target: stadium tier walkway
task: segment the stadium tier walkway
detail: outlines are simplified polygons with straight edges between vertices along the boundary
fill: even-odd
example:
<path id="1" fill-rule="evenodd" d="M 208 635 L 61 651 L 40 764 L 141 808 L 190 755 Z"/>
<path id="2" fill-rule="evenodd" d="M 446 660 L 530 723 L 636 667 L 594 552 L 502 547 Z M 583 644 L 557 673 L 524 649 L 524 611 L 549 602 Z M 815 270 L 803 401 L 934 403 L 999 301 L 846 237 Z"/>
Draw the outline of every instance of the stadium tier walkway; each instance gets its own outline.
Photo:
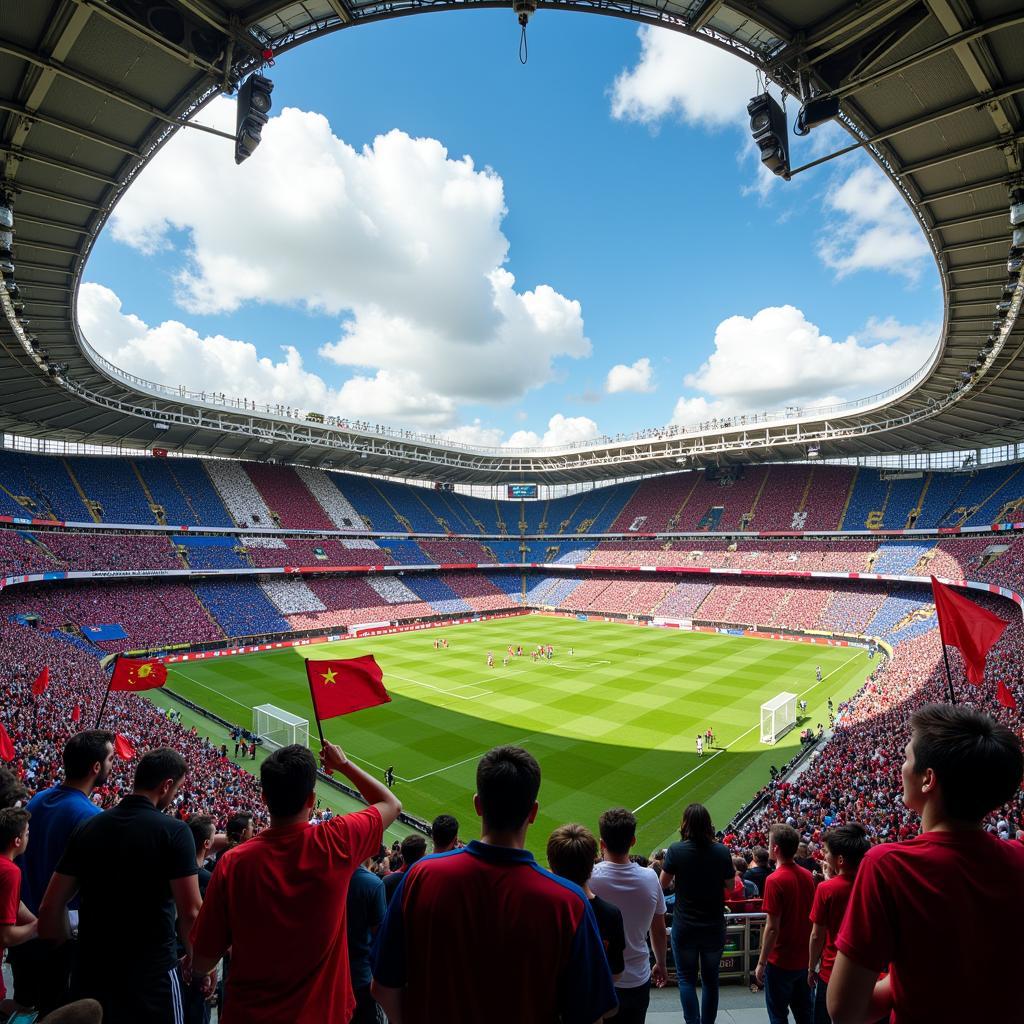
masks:
<path id="1" fill-rule="evenodd" d="M 717 1024 L 763 1024 L 767 1019 L 764 992 L 752 993 L 745 985 L 723 984 L 720 989 L 720 998 Z M 661 990 L 652 989 L 650 1007 L 646 1018 L 647 1024 L 681 1024 L 682 1014 L 677 987 L 669 987 Z"/>

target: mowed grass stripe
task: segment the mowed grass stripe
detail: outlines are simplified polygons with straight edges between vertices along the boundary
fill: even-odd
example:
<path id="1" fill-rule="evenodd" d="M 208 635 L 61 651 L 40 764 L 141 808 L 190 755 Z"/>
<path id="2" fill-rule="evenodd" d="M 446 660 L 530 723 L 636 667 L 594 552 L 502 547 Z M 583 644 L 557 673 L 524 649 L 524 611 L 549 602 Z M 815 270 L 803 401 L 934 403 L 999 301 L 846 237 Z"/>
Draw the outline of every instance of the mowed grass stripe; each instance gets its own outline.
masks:
<path id="1" fill-rule="evenodd" d="M 641 812 L 640 847 L 660 845 L 671 835 L 686 802 L 703 800 L 721 824 L 767 780 L 769 764 L 787 761 L 799 743 L 793 732 L 775 749 L 760 746 L 757 729 L 760 703 L 784 689 L 799 693 L 814 685 L 814 664 L 835 674 L 808 696 L 810 725 L 825 720 L 825 699 L 843 700 L 863 680 L 868 664 L 865 654 L 852 650 L 706 634 L 644 629 L 620 624 L 529 616 L 227 659 L 196 662 L 171 671 L 170 687 L 230 720 L 250 724 L 252 706 L 267 702 L 313 720 L 302 658 L 352 657 L 372 652 L 382 666 L 392 703 L 324 723 L 327 737 L 342 744 L 357 762 L 381 768 L 393 763 L 399 779 L 397 790 L 409 812 L 428 818 L 446 810 L 462 819 L 466 838 L 477 834 L 472 807 L 477 757 L 492 745 L 524 743 L 543 765 L 541 812 L 529 843 L 538 852 L 552 827 L 572 819 L 595 825 L 600 811 L 613 804 L 636 808 L 697 765 L 699 769 Z M 526 654 L 501 667 L 509 643 L 529 649 L 542 642 L 555 645 L 556 659 L 534 664 Z M 695 756 L 695 736 L 711 725 L 720 744 L 734 744 L 712 761 Z M 449 650 L 433 651 L 434 637 L 448 638 Z M 486 651 L 494 651 L 496 668 L 486 669 Z"/>

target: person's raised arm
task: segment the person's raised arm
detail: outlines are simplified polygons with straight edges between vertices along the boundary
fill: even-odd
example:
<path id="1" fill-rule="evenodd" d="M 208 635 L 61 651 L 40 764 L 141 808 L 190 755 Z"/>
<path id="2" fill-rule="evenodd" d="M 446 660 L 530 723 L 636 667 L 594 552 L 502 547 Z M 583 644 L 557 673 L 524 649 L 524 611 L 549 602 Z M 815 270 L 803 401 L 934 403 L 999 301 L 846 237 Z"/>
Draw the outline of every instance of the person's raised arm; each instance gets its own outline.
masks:
<path id="1" fill-rule="evenodd" d="M 402 808 L 400 801 L 384 784 L 358 767 L 347 758 L 343 750 L 337 745 L 326 742 L 322 745 L 320 758 L 323 768 L 328 771 L 336 771 L 345 776 L 355 787 L 366 802 L 377 809 L 380 814 L 385 830 L 396 820 Z"/>
<path id="2" fill-rule="evenodd" d="M 41 939 L 60 945 L 71 939 L 71 931 L 67 911 L 67 906 L 77 893 L 79 886 L 77 878 L 57 872 L 53 872 L 39 909 L 38 934 Z"/>

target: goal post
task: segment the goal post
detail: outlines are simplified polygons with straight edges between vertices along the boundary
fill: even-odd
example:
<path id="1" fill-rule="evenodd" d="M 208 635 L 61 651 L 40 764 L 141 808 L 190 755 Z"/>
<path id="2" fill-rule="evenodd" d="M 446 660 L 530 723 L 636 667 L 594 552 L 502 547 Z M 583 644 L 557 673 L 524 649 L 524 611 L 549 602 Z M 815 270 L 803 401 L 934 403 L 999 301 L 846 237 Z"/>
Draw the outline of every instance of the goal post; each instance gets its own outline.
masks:
<path id="1" fill-rule="evenodd" d="M 272 751 L 293 743 L 309 747 L 309 731 L 308 720 L 292 714 L 271 704 L 264 704 L 253 708 L 253 731 L 256 737 L 261 740 L 265 748 Z"/>
<path id="2" fill-rule="evenodd" d="M 761 742 L 773 744 L 796 725 L 797 698 L 796 694 L 784 692 L 761 705 Z"/>

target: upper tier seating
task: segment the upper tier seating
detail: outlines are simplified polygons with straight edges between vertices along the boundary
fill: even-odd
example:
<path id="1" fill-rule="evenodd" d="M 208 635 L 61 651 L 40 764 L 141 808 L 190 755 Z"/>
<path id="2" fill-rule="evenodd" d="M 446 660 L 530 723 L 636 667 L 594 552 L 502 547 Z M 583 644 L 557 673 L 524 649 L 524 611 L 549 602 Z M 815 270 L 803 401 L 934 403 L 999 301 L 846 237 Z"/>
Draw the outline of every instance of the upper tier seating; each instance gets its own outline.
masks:
<path id="1" fill-rule="evenodd" d="M 332 481 L 324 471 L 308 467 L 296 467 L 295 471 L 300 479 L 329 517 L 336 529 L 361 531 L 366 528 L 363 520 L 352 504 Z"/>
<path id="2" fill-rule="evenodd" d="M 138 476 L 130 460 L 122 458 L 84 456 L 80 457 L 70 457 L 65 461 L 86 498 L 98 504 L 102 511 L 97 516 L 102 522 L 131 524 L 138 523 L 155 524 L 157 520 Z"/>
<path id="3" fill-rule="evenodd" d="M 242 463 L 243 467 L 268 507 L 277 517 L 276 525 L 286 528 L 320 530 L 334 530 L 336 525 L 306 487 L 301 479 L 291 467 L 271 465 L 260 463 Z"/>
<path id="4" fill-rule="evenodd" d="M 265 529 L 277 527 L 270 510 L 240 463 L 226 460 L 209 460 L 206 464 L 207 471 L 220 497 L 228 511 L 239 526 Z"/>
<path id="5" fill-rule="evenodd" d="M 133 464 L 156 505 L 163 509 L 165 524 L 170 525 L 229 527 L 234 525 L 216 492 L 201 460 L 160 458 L 134 458 Z"/>

